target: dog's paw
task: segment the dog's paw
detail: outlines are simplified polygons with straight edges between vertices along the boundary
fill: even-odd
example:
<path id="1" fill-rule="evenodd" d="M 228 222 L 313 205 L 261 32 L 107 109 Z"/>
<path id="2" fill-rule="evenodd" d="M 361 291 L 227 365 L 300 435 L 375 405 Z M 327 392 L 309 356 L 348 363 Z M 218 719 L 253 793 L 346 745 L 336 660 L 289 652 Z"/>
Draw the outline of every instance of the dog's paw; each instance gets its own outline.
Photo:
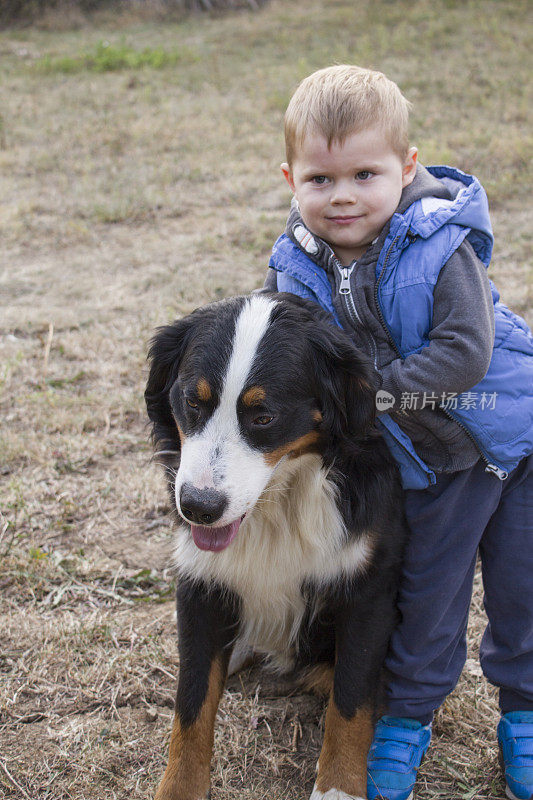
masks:
<path id="1" fill-rule="evenodd" d="M 324 793 L 317 789 L 315 784 L 313 791 L 310 797 L 310 800 L 366 800 L 359 796 L 349 795 L 340 790 L 333 788 Z"/>
<path id="2" fill-rule="evenodd" d="M 190 791 L 181 789 L 172 784 L 163 784 L 158 787 L 154 800 L 211 800 L 211 792 L 210 790 L 205 794 L 190 793 Z"/>
<path id="3" fill-rule="evenodd" d="M 200 796 L 194 795 L 191 797 L 190 795 L 162 794 L 157 793 L 153 800 L 180 800 L 183 798 L 187 800 L 211 800 L 211 793 L 204 795 Z"/>

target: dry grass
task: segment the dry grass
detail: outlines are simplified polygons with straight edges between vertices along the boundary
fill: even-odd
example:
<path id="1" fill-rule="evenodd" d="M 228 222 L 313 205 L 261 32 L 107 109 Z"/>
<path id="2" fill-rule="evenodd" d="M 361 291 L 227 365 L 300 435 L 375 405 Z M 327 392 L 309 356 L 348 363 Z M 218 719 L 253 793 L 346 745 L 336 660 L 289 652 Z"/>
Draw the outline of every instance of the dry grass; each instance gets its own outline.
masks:
<path id="1" fill-rule="evenodd" d="M 163 767 L 177 667 L 171 577 L 166 570 L 171 528 L 162 478 L 151 462 L 142 399 L 147 341 L 154 326 L 212 299 L 251 290 L 261 283 L 271 243 L 283 227 L 289 197 L 278 171 L 282 154 L 281 118 L 290 93 L 301 76 L 326 63 L 352 61 L 383 69 L 399 82 L 414 104 L 413 135 L 424 162 L 448 161 L 477 173 L 489 190 L 497 245 L 492 270 L 505 300 L 532 322 L 532 278 L 528 270 L 531 143 L 526 2 L 339 0 L 274 1 L 258 12 L 164 24 L 145 22 L 56 33 L 32 29 L 0 34 L 0 168 L 2 175 L 0 290 L 1 515 L 0 520 L 0 796 L 43 800 L 149 798 Z M 304 695 L 285 696 L 266 676 L 252 671 L 231 682 L 219 713 L 213 780 L 216 800 L 297 800 L 309 791 L 321 735 L 322 705 Z M 417 798 L 502 798 L 503 790 L 495 759 L 496 701 L 476 666 L 477 644 L 484 621 L 478 577 L 469 633 L 470 654 L 460 685 L 437 715 L 435 741 L 422 772 Z M 105 41 L 119 49 L 180 52 L 177 66 L 124 67 L 110 72 L 41 70 L 42 59 L 79 59 Z"/>
<path id="2" fill-rule="evenodd" d="M 83 27 L 88 25 L 116 27 L 147 20 L 173 23 L 181 21 L 188 15 L 208 12 L 214 15 L 245 9 L 257 10 L 266 0 L 3 0 L 0 10 L 0 28 L 21 28 L 32 25 L 44 30 L 59 31 Z"/>

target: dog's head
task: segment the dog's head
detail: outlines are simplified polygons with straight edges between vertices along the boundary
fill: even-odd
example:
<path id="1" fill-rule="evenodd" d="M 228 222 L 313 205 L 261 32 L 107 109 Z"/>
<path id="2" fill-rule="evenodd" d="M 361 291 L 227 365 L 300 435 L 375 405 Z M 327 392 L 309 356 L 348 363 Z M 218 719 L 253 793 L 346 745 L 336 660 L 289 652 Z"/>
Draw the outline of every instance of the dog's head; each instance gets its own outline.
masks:
<path id="1" fill-rule="evenodd" d="M 367 434 L 374 419 L 377 376 L 346 335 L 332 323 L 332 319 L 315 304 L 287 294 L 257 293 L 212 304 L 173 324 L 159 329 L 153 340 L 149 355 L 151 366 L 145 395 L 156 451 L 169 455 L 174 468 L 173 487 L 177 511 L 191 526 L 192 537 L 199 548 L 217 551 L 226 548 L 237 533 L 243 517 L 254 507 L 282 460 L 300 457 L 307 452 L 319 452 L 328 467 L 341 450 L 354 449 Z"/>

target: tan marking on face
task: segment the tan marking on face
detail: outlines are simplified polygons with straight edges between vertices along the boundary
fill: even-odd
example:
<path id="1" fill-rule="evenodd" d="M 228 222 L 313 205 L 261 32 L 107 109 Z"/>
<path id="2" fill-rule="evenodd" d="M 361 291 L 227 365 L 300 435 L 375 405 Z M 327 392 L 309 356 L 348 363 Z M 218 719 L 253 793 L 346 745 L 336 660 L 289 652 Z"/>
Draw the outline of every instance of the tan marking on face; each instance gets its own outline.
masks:
<path id="1" fill-rule="evenodd" d="M 334 669 L 332 665 L 326 664 L 318 664 L 307 670 L 300 680 L 300 684 L 304 690 L 316 694 L 321 697 L 329 697 L 333 687 Z"/>
<path id="2" fill-rule="evenodd" d="M 171 736 L 168 764 L 155 796 L 155 800 L 181 800 L 185 797 L 203 798 L 207 797 L 210 785 L 210 765 L 214 736 L 214 722 L 225 679 L 225 673 L 218 658 L 212 665 L 205 700 L 196 719 L 191 725 L 182 726 L 176 713 Z"/>
<path id="3" fill-rule="evenodd" d="M 198 381 L 196 386 L 198 398 L 204 402 L 208 402 L 212 396 L 211 389 L 207 381 L 203 376 Z"/>
<path id="4" fill-rule="evenodd" d="M 315 452 L 317 444 L 320 438 L 320 434 L 316 431 L 311 431 L 298 439 L 288 443 L 273 451 L 264 455 L 265 462 L 270 466 L 275 466 L 283 456 L 287 455 L 291 458 L 298 457 L 308 452 Z"/>
<path id="5" fill-rule="evenodd" d="M 266 396 L 266 393 L 263 387 L 259 386 L 254 386 L 245 391 L 242 397 L 243 403 L 248 406 L 253 406 L 260 405 L 264 400 Z"/>
<path id="6" fill-rule="evenodd" d="M 186 436 L 183 431 L 179 424 L 176 421 L 176 424 L 178 432 L 181 445 L 183 446 L 184 443 L 186 439 Z"/>
<path id="7" fill-rule="evenodd" d="M 366 797 L 367 777 L 367 757 L 373 736 L 372 711 L 367 707 L 359 709 L 352 718 L 346 719 L 339 711 L 331 694 L 326 716 L 324 740 L 319 760 L 316 787 L 324 793 L 333 788 L 354 796 Z"/>
<path id="8" fill-rule="evenodd" d="M 317 409 L 312 412 L 312 417 L 314 421 L 318 423 L 322 421 L 323 419 L 322 413 Z"/>

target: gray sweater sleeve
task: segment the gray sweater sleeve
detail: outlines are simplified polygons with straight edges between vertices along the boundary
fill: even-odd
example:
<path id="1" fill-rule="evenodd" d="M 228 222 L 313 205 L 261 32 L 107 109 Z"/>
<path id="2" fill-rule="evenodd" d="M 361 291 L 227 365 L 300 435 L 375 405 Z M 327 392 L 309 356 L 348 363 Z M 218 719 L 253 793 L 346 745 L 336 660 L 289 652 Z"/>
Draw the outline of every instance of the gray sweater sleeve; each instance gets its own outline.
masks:
<path id="1" fill-rule="evenodd" d="M 382 371 L 383 383 L 382 388 L 391 393 L 400 403 L 402 393 L 433 393 L 439 395 L 443 393 L 459 393 L 469 390 L 485 376 L 491 360 L 494 340 L 494 310 L 486 268 L 476 256 L 470 244 L 465 241 L 452 256 L 442 269 L 435 287 L 432 329 L 429 334 L 429 345 L 404 360 L 396 359 Z"/>

